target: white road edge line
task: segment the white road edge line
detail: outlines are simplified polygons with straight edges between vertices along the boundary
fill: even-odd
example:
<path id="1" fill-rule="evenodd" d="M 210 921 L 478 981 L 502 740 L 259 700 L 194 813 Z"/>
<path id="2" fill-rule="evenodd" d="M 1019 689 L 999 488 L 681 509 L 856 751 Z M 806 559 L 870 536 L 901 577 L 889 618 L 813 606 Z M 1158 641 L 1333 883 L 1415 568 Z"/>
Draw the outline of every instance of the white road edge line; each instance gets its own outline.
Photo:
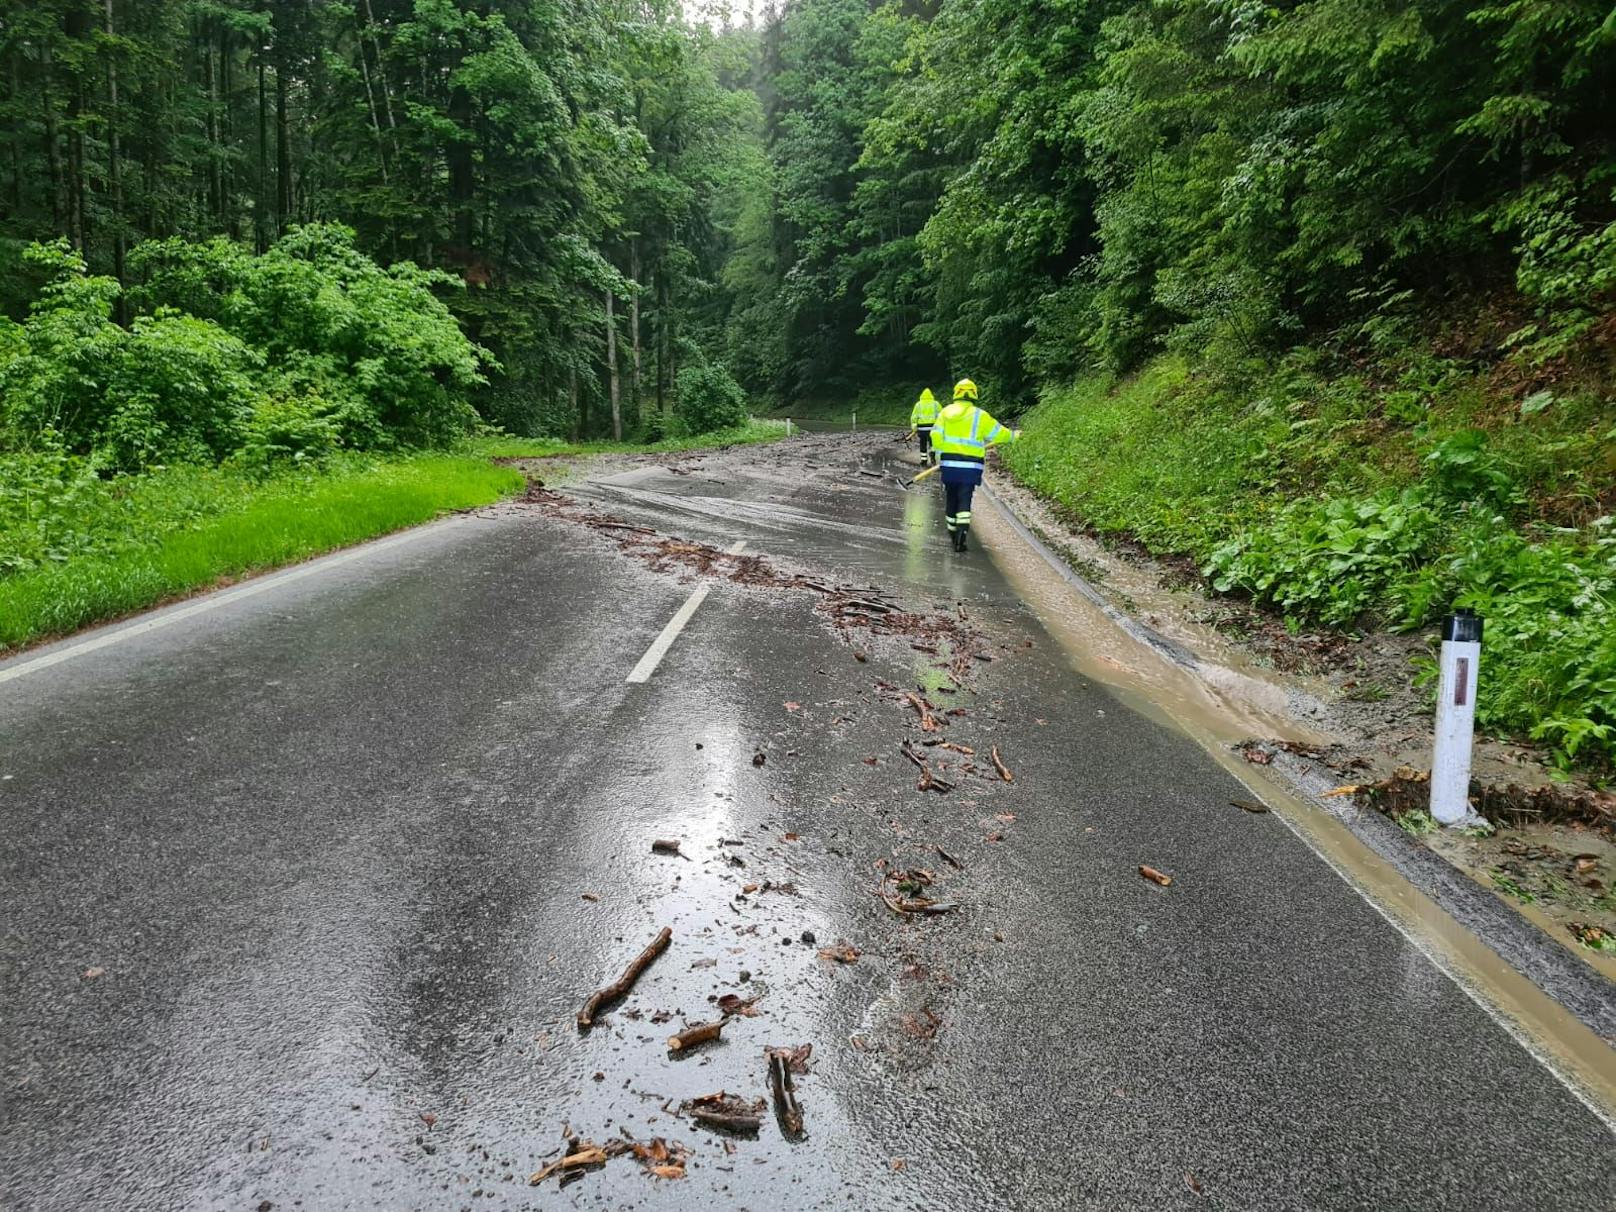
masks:
<path id="1" fill-rule="evenodd" d="M 626 682 L 632 684 L 642 684 L 648 681 L 682 631 L 710 592 L 711 583 L 702 583 L 691 595 L 670 620 L 626 678 Z M 738 555 L 745 549 L 746 541 L 739 541 L 731 547 L 727 554 Z"/>
<path id="2" fill-rule="evenodd" d="M 170 609 L 164 613 L 93 636 L 80 642 L 11 664 L 0 665 L 0 683 L 4 683 L 173 624 L 397 545 L 412 541 L 452 521 L 414 527 L 401 533 L 366 543 L 348 550 L 316 558 L 299 566 L 253 579 L 244 584 L 211 594 L 190 605 Z"/>

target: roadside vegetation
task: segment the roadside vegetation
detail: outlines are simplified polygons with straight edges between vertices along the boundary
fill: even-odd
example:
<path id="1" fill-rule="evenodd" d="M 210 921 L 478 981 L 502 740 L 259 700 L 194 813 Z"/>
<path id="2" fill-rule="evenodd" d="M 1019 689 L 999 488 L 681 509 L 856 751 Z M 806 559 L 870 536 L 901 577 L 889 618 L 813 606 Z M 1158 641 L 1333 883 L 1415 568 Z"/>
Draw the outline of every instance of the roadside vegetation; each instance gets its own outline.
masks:
<path id="1" fill-rule="evenodd" d="M 1319 356 L 1299 351 L 1273 365 L 1244 365 L 1225 372 L 1172 355 L 1119 382 L 1100 374 L 1051 392 L 1025 419 L 1025 440 L 1006 454 L 1016 475 L 1096 533 L 1136 539 L 1156 555 L 1190 555 L 1216 591 L 1241 594 L 1276 611 L 1293 627 L 1427 629 L 1453 607 L 1472 606 L 1488 620 L 1478 720 L 1494 733 L 1539 739 L 1565 764 L 1602 765 L 1616 752 L 1616 527 L 1611 518 L 1616 422 L 1600 389 L 1565 382 L 1533 392 L 1512 392 L 1463 360 L 1419 356 L 1397 377 L 1378 382 L 1361 373 L 1327 371 Z M 1430 680 L 1429 664 L 1409 675 Z"/>

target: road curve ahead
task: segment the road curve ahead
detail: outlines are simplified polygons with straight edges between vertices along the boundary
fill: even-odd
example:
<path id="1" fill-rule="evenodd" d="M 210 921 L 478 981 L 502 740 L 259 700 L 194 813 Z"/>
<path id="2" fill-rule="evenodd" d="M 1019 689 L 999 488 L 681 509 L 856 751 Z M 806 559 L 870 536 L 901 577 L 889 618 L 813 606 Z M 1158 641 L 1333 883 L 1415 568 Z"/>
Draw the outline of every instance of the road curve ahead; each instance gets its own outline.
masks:
<path id="1" fill-rule="evenodd" d="M 455 519 L 143 627 L 87 651 L 64 644 L 0 664 L 0 1080 L 0 1207 L 21 1212 L 85 1209 L 915 1209 L 1590 1210 L 1616 1208 L 1616 1150 L 1606 1124 L 1274 816 L 1231 809 L 1244 789 L 1191 740 L 1138 714 L 1079 673 L 983 551 L 948 553 L 934 487 L 904 492 L 890 438 L 829 436 L 605 469 L 550 499 Z M 767 1105 L 754 1132 L 704 1128 L 682 1105 L 713 1093 L 772 1101 L 767 1047 L 812 1048 L 793 1079 L 804 1131 L 792 1134 Z M 673 940 L 623 1000 L 582 1033 L 574 1015 L 666 926 Z M 719 1041 L 672 1053 L 670 1034 L 719 1017 L 732 1009 Z M 643 682 L 627 679 L 695 594 L 700 598 Z M 582 1162 L 529 1183 L 568 1153 Z"/>

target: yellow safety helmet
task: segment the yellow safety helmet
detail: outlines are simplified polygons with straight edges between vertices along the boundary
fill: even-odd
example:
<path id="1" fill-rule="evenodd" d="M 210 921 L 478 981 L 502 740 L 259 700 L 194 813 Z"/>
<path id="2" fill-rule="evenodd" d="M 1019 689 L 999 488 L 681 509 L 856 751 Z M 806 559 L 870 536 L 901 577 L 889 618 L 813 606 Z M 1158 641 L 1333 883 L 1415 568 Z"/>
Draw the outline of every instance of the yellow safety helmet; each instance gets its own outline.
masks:
<path id="1" fill-rule="evenodd" d="M 929 388 L 924 388 L 919 398 L 921 403 L 936 403 L 935 397 Z"/>
<path id="2" fill-rule="evenodd" d="M 977 387 L 973 380 L 966 378 L 955 384 L 953 395 L 955 400 L 969 400 L 974 402 L 978 397 Z"/>

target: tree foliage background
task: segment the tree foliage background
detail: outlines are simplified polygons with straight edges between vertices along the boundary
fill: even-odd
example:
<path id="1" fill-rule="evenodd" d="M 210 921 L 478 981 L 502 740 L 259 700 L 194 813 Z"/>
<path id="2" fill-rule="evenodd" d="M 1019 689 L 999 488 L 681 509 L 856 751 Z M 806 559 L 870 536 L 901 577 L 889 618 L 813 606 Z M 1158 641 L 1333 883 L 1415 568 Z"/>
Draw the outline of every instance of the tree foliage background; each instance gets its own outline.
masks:
<path id="1" fill-rule="evenodd" d="M 4 0 L 0 15 L 0 305 L 15 324 L 42 326 L 41 307 L 61 316 L 64 274 L 99 299 L 86 323 L 178 336 L 170 308 L 239 337 L 263 363 L 308 386 L 313 356 L 358 337 L 331 332 L 311 351 L 281 325 L 375 326 L 374 343 L 435 342 L 418 300 L 380 299 L 371 287 L 407 281 L 446 303 L 468 343 L 434 361 L 419 349 L 390 349 L 384 357 L 418 359 L 428 383 L 384 381 L 394 371 L 353 349 L 341 354 L 372 395 L 395 393 L 392 416 L 376 414 L 361 433 L 334 377 L 324 375 L 319 399 L 349 440 L 415 442 L 441 435 L 429 387 L 472 398 L 486 417 L 520 432 L 629 434 L 669 407 L 678 370 L 721 348 L 728 296 L 719 283 L 744 200 L 756 196 L 762 173 L 761 114 L 750 86 L 754 36 L 688 20 L 673 0 Z M 338 266 L 337 293 L 370 292 L 346 318 L 283 314 L 244 285 Z M 303 274 L 315 310 L 333 300 Z M 61 239 L 61 255 L 43 257 L 29 245 Z M 367 271 L 353 259 L 420 270 Z"/>

